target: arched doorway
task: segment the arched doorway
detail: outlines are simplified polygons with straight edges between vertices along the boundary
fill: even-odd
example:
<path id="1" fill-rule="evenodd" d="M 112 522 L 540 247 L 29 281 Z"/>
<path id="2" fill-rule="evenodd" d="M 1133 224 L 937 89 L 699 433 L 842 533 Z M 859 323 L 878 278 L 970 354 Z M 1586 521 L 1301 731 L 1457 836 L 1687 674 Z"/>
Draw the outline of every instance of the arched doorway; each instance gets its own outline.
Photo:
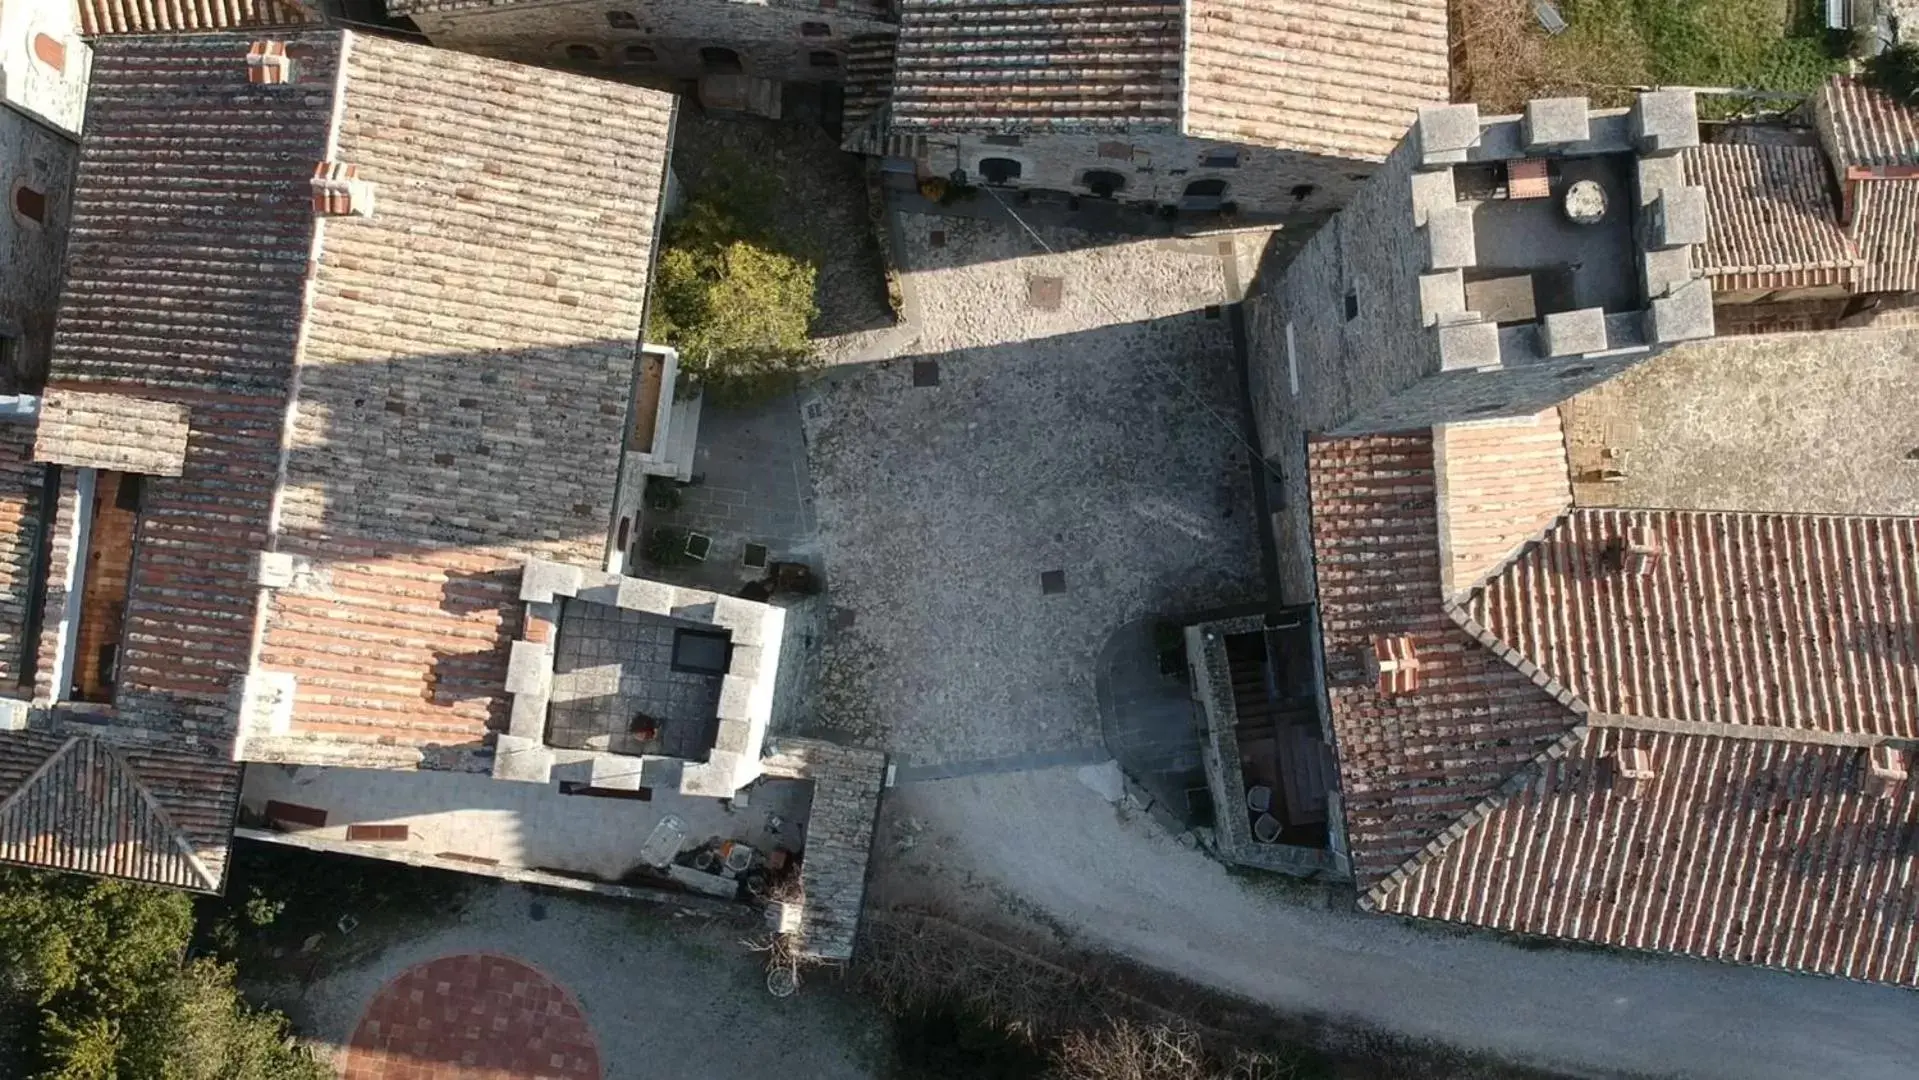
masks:
<path id="1" fill-rule="evenodd" d="M 719 47 L 705 47 L 700 50 L 701 63 L 707 71 L 717 73 L 736 73 L 743 70 L 743 64 L 739 53 L 729 48 Z"/>
<path id="2" fill-rule="evenodd" d="M 1227 181 L 1215 178 L 1206 178 L 1192 181 L 1187 184 L 1184 190 L 1180 206 L 1184 210 L 1205 211 L 1218 210 L 1222 204 L 1227 190 Z"/>
<path id="3" fill-rule="evenodd" d="M 1126 179 L 1122 174 L 1111 170 L 1090 170 L 1082 175 L 1081 182 L 1096 198 L 1112 198 L 1126 187 Z"/>
<path id="4" fill-rule="evenodd" d="M 1007 185 L 1020 178 L 1024 169 L 1021 162 L 1013 159 L 998 157 L 980 159 L 978 170 L 984 183 L 999 186 Z"/>

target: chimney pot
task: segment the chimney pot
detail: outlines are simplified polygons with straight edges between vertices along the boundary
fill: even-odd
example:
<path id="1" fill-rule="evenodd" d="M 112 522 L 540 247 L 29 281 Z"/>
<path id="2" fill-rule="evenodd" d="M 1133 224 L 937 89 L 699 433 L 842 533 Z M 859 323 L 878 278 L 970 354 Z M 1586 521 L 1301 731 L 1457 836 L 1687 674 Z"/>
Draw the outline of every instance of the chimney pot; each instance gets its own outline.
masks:
<path id="1" fill-rule="evenodd" d="M 1375 636 L 1368 660 L 1379 693 L 1385 696 L 1394 696 L 1412 692 L 1420 687 L 1422 665 L 1409 635 Z"/>
<path id="2" fill-rule="evenodd" d="M 1639 525 L 1630 527 L 1627 532 L 1623 564 L 1629 574 L 1640 576 L 1651 574 L 1658 564 L 1662 554 L 1661 542 L 1658 536 L 1649 526 Z"/>
<path id="3" fill-rule="evenodd" d="M 1628 799 L 1637 799 L 1648 790 L 1658 776 L 1650 755 L 1643 747 L 1621 747 L 1612 754 L 1612 780 L 1614 789 Z"/>
<path id="4" fill-rule="evenodd" d="M 1866 793 L 1876 795 L 1881 798 L 1889 798 L 1901 787 L 1908 777 L 1908 766 L 1904 751 L 1888 743 L 1880 743 L 1869 748 L 1866 752 L 1866 768 L 1861 775 L 1861 786 Z"/>
<path id="5" fill-rule="evenodd" d="M 285 84 L 293 81 L 293 67 L 291 58 L 287 55 L 286 43 L 277 41 L 261 41 L 251 44 L 247 58 L 249 82 L 255 84 Z"/>
<path id="6" fill-rule="evenodd" d="M 358 178 L 358 165 L 324 161 L 316 165 L 312 181 L 313 209 L 315 213 L 327 216 L 345 216 L 368 217 L 373 214 L 374 192 L 371 183 Z"/>

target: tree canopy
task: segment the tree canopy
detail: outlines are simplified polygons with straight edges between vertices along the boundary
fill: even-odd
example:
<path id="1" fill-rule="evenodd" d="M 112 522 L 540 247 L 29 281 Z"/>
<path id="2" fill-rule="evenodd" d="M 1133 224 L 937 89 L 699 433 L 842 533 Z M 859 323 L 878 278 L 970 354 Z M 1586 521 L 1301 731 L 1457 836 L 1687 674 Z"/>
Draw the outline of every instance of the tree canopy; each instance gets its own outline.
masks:
<path id="1" fill-rule="evenodd" d="M 1865 78 L 1867 82 L 1881 90 L 1902 104 L 1909 105 L 1919 104 L 1919 47 L 1908 42 L 1889 46 L 1877 55 L 1868 59 L 1865 64 Z"/>
<path id="2" fill-rule="evenodd" d="M 47 1080 L 329 1080 L 330 1072 L 303 1049 L 288 1045 L 284 1018 L 246 1006 L 235 989 L 233 968 L 210 958 L 184 959 L 193 928 L 192 901 L 180 892 L 123 882 L 7 869 L 0 871 L 0 1003 L 12 1032 L 11 1063 L 0 1053 L 0 1070 Z"/>
<path id="3" fill-rule="evenodd" d="M 671 345 L 680 352 L 682 370 L 720 403 L 746 402 L 788 387 L 793 377 L 817 365 L 817 356 L 806 333 L 815 313 L 816 268 L 812 263 L 781 251 L 759 230 L 748 228 L 741 219 L 714 201 L 695 198 L 668 227 L 656 274 L 648 339 Z"/>

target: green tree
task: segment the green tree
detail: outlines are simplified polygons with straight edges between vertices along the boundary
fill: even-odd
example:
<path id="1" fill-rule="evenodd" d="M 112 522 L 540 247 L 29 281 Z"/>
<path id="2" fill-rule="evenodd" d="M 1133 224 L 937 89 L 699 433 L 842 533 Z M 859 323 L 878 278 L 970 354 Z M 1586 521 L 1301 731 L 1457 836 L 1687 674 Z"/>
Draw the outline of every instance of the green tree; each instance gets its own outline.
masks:
<path id="1" fill-rule="evenodd" d="M 719 403 L 743 403 L 789 388 L 796 376 L 817 366 L 818 357 L 806 333 L 815 314 L 816 267 L 810 262 L 785 253 L 716 203 L 695 198 L 680 217 L 669 225 L 656 275 L 648 338 L 674 346 L 680 352 L 682 370 Z"/>
<path id="2" fill-rule="evenodd" d="M 208 959 L 182 962 L 193 927 L 192 904 L 183 893 L 123 882 L 14 870 L 0 871 L 0 974 L 5 975 L 3 1009 L 37 1011 L 36 1022 L 17 1025 L 27 1035 L 17 1048 L 23 1072 L 43 1080 L 327 1080 L 329 1072 L 302 1049 L 288 1045 L 283 1017 L 246 1006 L 235 989 L 233 968 Z"/>
<path id="3" fill-rule="evenodd" d="M 1881 90 L 1902 104 L 1911 105 L 1919 104 L 1919 46 L 1909 43 L 1902 43 L 1888 47 L 1865 62 L 1864 80 Z"/>

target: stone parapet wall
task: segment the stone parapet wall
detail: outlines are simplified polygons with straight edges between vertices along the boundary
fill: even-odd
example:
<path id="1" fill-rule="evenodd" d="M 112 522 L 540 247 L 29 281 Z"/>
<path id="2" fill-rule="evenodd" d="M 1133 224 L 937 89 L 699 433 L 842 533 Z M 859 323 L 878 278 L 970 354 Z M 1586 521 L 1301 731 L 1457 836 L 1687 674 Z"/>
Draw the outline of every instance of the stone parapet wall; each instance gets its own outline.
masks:
<path id="1" fill-rule="evenodd" d="M 809 780 L 815 784 L 801 873 L 804 897 L 795 944 L 799 955 L 813 959 L 843 961 L 852 957 L 863 902 L 880 796 L 885 783 L 886 755 L 880 751 L 844 746 L 813 739 L 781 737 L 760 763 L 764 775 Z"/>

